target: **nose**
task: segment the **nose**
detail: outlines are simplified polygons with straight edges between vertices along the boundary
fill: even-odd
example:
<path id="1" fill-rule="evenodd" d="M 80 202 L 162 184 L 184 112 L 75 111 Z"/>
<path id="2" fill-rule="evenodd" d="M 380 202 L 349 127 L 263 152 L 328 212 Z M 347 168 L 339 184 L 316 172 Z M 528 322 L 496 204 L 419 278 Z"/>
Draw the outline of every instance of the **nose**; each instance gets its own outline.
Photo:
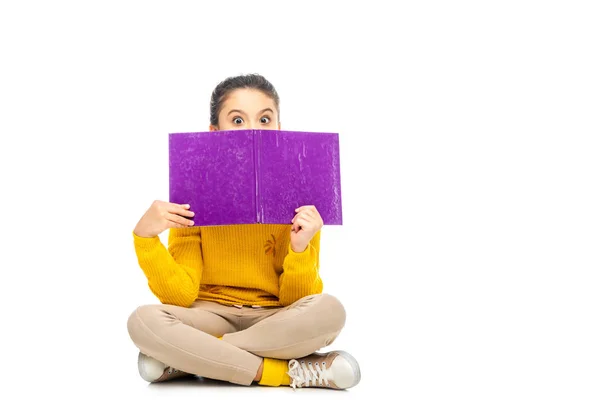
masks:
<path id="1" fill-rule="evenodd" d="M 258 123 L 254 121 L 251 121 L 247 124 L 248 128 L 249 129 L 258 129 Z"/>

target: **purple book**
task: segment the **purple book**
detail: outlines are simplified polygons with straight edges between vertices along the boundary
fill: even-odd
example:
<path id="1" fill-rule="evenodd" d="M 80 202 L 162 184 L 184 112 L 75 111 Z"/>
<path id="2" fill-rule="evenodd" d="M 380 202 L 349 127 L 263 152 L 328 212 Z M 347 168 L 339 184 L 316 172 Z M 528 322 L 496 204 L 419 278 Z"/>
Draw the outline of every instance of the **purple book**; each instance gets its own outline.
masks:
<path id="1" fill-rule="evenodd" d="M 290 224 L 296 208 L 302 205 L 315 205 L 326 225 L 342 225 L 342 213 L 338 133 L 326 133 L 268 130 L 229 130 L 229 131 L 169 133 L 169 202 L 191 205 L 190 209 L 195 212 L 194 223 L 198 226 L 264 223 L 269 224 Z"/>

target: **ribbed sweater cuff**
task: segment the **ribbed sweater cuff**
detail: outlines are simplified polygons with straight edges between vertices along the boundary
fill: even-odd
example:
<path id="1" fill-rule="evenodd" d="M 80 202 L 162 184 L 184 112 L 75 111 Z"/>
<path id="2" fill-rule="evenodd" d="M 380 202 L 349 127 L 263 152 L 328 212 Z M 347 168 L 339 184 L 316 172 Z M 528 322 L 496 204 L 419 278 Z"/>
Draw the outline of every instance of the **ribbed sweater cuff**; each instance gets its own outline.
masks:
<path id="1" fill-rule="evenodd" d="M 160 244 L 160 238 L 157 236 L 148 238 L 146 237 L 142 237 L 138 236 L 134 233 L 132 233 L 134 240 L 134 244 L 137 249 L 141 251 L 146 251 L 144 252 L 155 250 L 156 246 Z"/>

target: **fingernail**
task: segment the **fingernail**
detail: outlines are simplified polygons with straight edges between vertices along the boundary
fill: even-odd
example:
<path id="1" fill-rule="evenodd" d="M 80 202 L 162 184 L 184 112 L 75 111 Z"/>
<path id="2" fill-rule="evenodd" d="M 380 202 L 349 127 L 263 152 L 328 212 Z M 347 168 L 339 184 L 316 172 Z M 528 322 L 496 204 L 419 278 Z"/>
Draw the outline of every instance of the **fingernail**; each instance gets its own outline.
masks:
<path id="1" fill-rule="evenodd" d="M 190 227 L 192 225 L 194 225 L 194 221 L 190 221 L 189 225 L 190 223 Z"/>
<path id="2" fill-rule="evenodd" d="M 195 214 L 194 212 L 190 212 L 193 217 Z"/>

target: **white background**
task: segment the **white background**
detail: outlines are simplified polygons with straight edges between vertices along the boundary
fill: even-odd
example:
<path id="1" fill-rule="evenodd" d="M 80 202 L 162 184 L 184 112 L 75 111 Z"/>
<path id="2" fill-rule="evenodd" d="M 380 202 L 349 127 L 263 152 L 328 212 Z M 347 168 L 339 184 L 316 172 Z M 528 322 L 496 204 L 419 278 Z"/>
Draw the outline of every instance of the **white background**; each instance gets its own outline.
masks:
<path id="1" fill-rule="evenodd" d="M 600 228 L 600 119 L 600 14 L 592 1 L 329 2 L 147 1 L 3 2 L 0 8 L 0 47 L 1 305 L 0 397 L 21 398 L 56 394 L 62 398 L 202 398 L 300 396 L 370 398 L 381 390 L 398 399 L 596 399 L 600 397 L 599 250 Z M 137 305 L 158 302 L 150 292 L 134 254 L 131 231 L 152 200 L 168 197 L 167 133 L 208 129 L 210 93 L 216 84 L 227 76 L 252 72 L 264 74 L 280 92 L 283 129 L 340 132 L 344 225 L 323 227 L 321 260 L 325 291 L 340 298 L 348 310 L 347 326 L 333 346 L 351 352 L 361 363 L 363 382 L 346 393 L 194 384 L 148 385 L 137 376 L 136 351 L 127 334 L 126 319 Z"/>

